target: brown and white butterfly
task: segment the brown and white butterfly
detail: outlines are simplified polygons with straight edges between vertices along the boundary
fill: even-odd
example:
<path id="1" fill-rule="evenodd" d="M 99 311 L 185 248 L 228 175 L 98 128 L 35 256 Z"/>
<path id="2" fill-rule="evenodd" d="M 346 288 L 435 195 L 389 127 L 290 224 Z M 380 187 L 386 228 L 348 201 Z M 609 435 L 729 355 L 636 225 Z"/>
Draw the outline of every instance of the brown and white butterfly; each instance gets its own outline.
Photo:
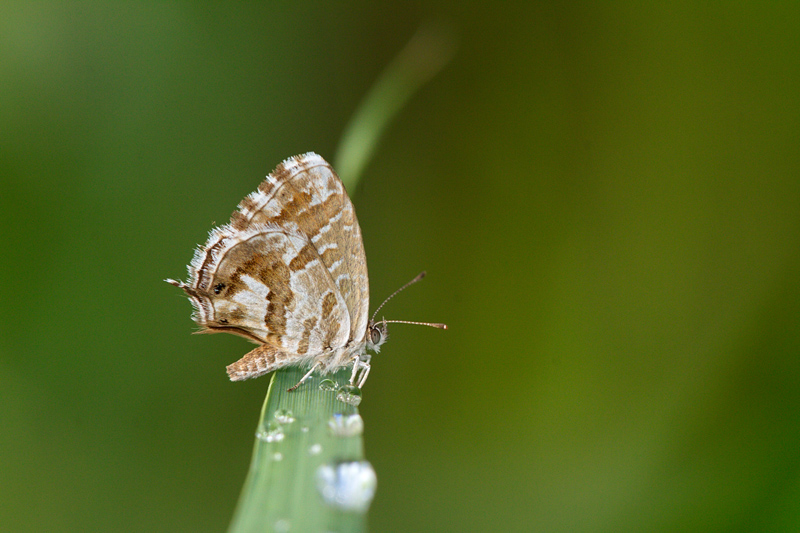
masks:
<path id="1" fill-rule="evenodd" d="M 231 380 L 236 381 L 257 377 L 282 367 L 293 365 L 312 367 L 294 388 L 302 384 L 317 368 L 324 374 L 353 364 L 350 384 L 362 387 L 370 370 L 368 349 L 377 353 L 387 337 L 387 322 L 416 323 L 404 321 L 374 321 L 368 317 L 369 288 L 367 267 L 361 232 L 354 209 L 342 183 L 329 164 L 317 154 L 309 153 L 287 159 L 276 168 L 257 189 L 240 203 L 229 224 L 213 229 L 205 245 L 198 247 L 188 268 L 189 281 L 164 280 L 186 291 L 194 308 L 193 318 L 205 333 L 228 332 L 244 337 L 260 345 L 226 368 Z M 419 323 L 445 329 L 443 324 Z M 422 278 L 423 273 L 399 290 Z"/>

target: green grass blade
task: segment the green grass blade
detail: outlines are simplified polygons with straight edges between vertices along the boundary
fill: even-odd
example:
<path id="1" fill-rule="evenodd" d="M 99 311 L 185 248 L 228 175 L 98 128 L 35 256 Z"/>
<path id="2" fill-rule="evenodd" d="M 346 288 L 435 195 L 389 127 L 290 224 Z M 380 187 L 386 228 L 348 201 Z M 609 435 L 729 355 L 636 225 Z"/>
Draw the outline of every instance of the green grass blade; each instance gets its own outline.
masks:
<path id="1" fill-rule="evenodd" d="M 263 408 L 250 468 L 229 532 L 234 533 L 273 531 L 366 531 L 365 513 L 374 491 L 374 474 L 364 461 L 362 432 L 363 423 L 356 407 L 337 399 L 337 391 L 320 389 L 321 378 L 316 373 L 294 392 L 286 391 L 304 375 L 300 368 L 289 368 L 274 372 Z M 339 485 L 324 482 L 340 468 L 352 468 L 359 469 L 355 477 L 345 478 Z M 328 377 L 341 386 L 347 383 L 350 372 L 346 369 Z M 348 492 L 347 484 L 356 492 Z"/>

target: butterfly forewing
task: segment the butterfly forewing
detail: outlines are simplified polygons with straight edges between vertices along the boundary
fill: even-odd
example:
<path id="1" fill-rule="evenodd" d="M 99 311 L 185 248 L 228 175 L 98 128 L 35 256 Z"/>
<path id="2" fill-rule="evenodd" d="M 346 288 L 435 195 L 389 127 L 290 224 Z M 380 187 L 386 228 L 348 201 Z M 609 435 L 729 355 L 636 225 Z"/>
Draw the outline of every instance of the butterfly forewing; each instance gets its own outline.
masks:
<path id="1" fill-rule="evenodd" d="M 242 201 L 232 218 L 231 225 L 240 230 L 256 224 L 273 224 L 290 231 L 306 235 L 316 249 L 345 302 L 350 316 L 350 333 L 353 340 L 362 340 L 365 334 L 368 320 L 369 288 L 366 260 L 361 233 L 354 209 L 341 181 L 327 162 L 317 154 L 310 153 L 283 161 L 256 190 Z"/>

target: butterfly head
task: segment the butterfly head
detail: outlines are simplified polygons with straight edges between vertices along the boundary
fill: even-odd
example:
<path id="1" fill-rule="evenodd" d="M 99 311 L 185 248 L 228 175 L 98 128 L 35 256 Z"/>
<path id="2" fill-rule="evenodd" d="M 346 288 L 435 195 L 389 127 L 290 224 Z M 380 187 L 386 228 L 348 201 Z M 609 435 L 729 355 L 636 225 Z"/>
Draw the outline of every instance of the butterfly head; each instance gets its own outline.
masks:
<path id="1" fill-rule="evenodd" d="M 377 353 L 380 351 L 380 346 L 388 339 L 388 333 L 386 321 L 384 320 L 377 322 L 370 320 L 367 330 L 366 343 L 368 349 Z"/>

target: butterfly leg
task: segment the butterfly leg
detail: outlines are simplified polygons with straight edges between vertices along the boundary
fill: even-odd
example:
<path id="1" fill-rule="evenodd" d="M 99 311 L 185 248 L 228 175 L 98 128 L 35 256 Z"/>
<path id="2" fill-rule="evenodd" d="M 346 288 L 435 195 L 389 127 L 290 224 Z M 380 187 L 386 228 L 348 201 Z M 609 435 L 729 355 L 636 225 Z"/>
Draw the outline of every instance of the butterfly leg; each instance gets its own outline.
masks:
<path id="1" fill-rule="evenodd" d="M 354 361 L 353 365 L 353 369 L 351 377 L 349 381 L 350 385 L 353 385 L 355 381 L 356 376 L 359 366 L 359 358 L 355 357 L 353 361 Z"/>
<path id="2" fill-rule="evenodd" d="M 369 363 L 370 357 L 366 353 L 365 355 L 353 357 L 353 371 L 349 382 L 351 386 L 358 386 L 358 388 L 362 388 L 365 382 L 371 368 Z M 356 385 L 356 379 L 358 376 L 358 385 Z M 360 377 L 359 375 L 359 371 L 361 371 Z"/>
<path id="3" fill-rule="evenodd" d="M 307 373 L 302 377 L 298 383 L 288 389 L 287 388 L 287 392 L 291 392 L 295 390 L 307 380 L 318 366 L 319 366 L 319 363 L 315 363 Z"/>
<path id="4" fill-rule="evenodd" d="M 359 381 L 358 388 L 363 388 L 364 383 L 365 383 L 368 375 L 370 371 L 371 367 L 368 363 L 363 363 L 364 367 L 363 366 L 363 371 L 360 377 Z"/>

